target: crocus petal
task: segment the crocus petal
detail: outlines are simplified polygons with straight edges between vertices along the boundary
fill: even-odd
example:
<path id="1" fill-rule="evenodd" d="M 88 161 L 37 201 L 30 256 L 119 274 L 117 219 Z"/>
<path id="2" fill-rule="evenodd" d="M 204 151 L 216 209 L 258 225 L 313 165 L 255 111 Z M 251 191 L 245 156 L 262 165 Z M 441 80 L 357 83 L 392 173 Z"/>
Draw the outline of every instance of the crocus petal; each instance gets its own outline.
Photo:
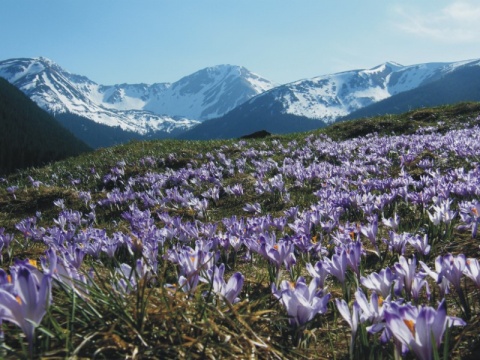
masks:
<path id="1" fill-rule="evenodd" d="M 406 324 L 403 319 L 398 313 L 394 313 L 386 310 L 385 315 L 385 320 L 388 327 L 391 330 L 395 337 L 408 347 L 414 340 L 413 333 Z"/>
<path id="2" fill-rule="evenodd" d="M 339 311 L 344 320 L 349 324 L 353 331 L 353 324 L 351 314 L 348 305 L 344 299 L 335 299 L 336 304 L 337 308 Z"/>
<path id="3" fill-rule="evenodd" d="M 447 319 L 446 304 L 445 299 L 442 299 L 434 316 L 432 323 L 431 328 L 433 332 L 434 338 L 437 346 L 440 345 L 443 335 L 447 325 Z"/>
<path id="4" fill-rule="evenodd" d="M 239 293 L 240 293 L 243 286 L 244 281 L 244 277 L 241 273 L 237 272 L 237 273 L 233 274 L 227 283 L 224 296 L 230 303 L 234 303 L 236 300 Z"/>
<path id="5" fill-rule="evenodd" d="M 8 292 L 3 289 L 0 289 L 0 314 L 2 315 L 2 319 L 13 323 L 18 326 L 23 328 L 24 318 L 25 320 L 25 315 L 20 304 L 16 298 L 12 294 Z"/>

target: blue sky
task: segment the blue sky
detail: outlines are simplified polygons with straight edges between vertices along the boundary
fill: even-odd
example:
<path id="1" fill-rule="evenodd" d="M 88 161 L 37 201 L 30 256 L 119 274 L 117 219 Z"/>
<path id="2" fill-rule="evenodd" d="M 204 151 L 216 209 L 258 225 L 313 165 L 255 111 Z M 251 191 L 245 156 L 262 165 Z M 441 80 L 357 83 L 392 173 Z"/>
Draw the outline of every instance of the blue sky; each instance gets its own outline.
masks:
<path id="1" fill-rule="evenodd" d="M 51 59 L 70 72 L 85 75 L 99 84 L 172 82 L 203 68 L 219 64 L 241 65 L 274 82 L 285 83 L 305 78 L 354 69 L 373 67 L 386 61 L 393 61 L 406 65 L 428 62 L 444 62 L 480 58 L 480 1 L 474 0 L 190 0 L 0 0 L 0 59 L 43 56 Z"/>

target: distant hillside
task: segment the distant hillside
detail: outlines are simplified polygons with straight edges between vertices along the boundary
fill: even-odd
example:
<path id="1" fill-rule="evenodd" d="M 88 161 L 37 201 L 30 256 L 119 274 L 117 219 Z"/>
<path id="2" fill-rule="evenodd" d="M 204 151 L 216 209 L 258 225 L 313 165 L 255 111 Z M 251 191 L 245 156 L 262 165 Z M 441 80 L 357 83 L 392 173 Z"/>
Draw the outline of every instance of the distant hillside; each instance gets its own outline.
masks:
<path id="1" fill-rule="evenodd" d="M 403 92 L 353 112 L 338 121 L 377 116 L 387 114 L 400 114 L 415 109 L 456 103 L 466 101 L 480 101 L 480 67 L 476 66 L 463 68 L 446 75 L 440 79 L 409 91 Z"/>
<path id="2" fill-rule="evenodd" d="M 93 148 L 107 147 L 127 142 L 133 140 L 139 140 L 143 139 L 141 134 L 131 131 L 126 131 L 119 127 L 113 127 L 91 121 L 91 120 L 75 114 L 67 113 L 56 114 L 55 117 L 59 123 L 74 134 L 78 138 Z"/>
<path id="3" fill-rule="evenodd" d="M 208 120 L 181 134 L 177 138 L 182 139 L 197 140 L 237 138 L 257 131 L 264 130 L 276 134 L 282 134 L 312 130 L 324 127 L 325 123 L 323 121 L 306 118 L 306 117 L 283 113 L 278 108 L 283 106 L 282 104 L 268 101 L 269 97 L 261 97 L 266 100 L 261 102 L 256 102 L 256 107 L 252 108 L 250 104 L 255 98 L 238 107 L 221 117 L 216 119 Z"/>
<path id="4" fill-rule="evenodd" d="M 46 163 L 77 155 L 90 149 L 87 145 L 73 136 L 69 131 L 64 128 L 50 115 L 40 108 L 17 88 L 4 79 L 0 77 L 0 142 L 1 146 L 0 157 L 0 174 L 6 174 L 18 169 L 33 166 L 39 166 Z"/>
<path id="5" fill-rule="evenodd" d="M 146 135 L 142 135 L 136 132 L 124 130 L 120 126 L 114 127 L 94 122 L 87 118 L 75 114 L 67 113 L 63 113 L 54 115 L 58 122 L 71 132 L 78 138 L 94 149 L 103 148 L 125 143 L 134 140 L 146 140 L 172 138 L 183 131 L 179 130 L 174 130 L 170 133 L 162 132 L 153 132 Z"/>

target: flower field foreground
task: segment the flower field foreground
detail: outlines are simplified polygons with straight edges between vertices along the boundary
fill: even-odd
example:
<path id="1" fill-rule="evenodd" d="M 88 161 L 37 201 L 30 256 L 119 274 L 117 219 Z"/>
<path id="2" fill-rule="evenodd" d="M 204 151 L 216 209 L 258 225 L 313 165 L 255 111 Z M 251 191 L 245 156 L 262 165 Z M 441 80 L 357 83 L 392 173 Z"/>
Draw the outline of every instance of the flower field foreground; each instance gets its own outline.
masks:
<path id="1" fill-rule="evenodd" d="M 2 357 L 132 359 L 165 358 L 365 359 L 416 358 L 423 359 L 476 358 L 480 348 L 480 256 L 478 228 L 480 221 L 480 105 L 462 104 L 451 107 L 427 109 L 399 116 L 338 124 L 322 131 L 256 140 L 193 142 L 170 141 L 135 142 L 0 178 L 0 314 L 1 326 L 0 349 Z"/>

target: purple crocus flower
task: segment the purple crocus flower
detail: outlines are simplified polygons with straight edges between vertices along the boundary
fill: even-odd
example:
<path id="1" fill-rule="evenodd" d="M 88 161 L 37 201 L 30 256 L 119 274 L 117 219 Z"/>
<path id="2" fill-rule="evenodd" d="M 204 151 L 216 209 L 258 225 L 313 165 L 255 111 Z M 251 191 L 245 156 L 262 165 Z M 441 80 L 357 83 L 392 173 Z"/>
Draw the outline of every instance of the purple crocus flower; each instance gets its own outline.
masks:
<path id="1" fill-rule="evenodd" d="M 461 290 L 461 279 L 466 266 L 466 260 L 465 255 L 461 254 L 454 256 L 452 254 L 448 254 L 443 257 L 441 262 L 442 268 L 440 274 L 440 278 L 443 276 L 447 278 L 453 285 L 456 290 Z"/>
<path id="2" fill-rule="evenodd" d="M 335 277 L 343 284 L 345 281 L 346 272 L 347 268 L 347 255 L 344 249 L 338 254 L 333 254 L 332 259 L 325 258 L 324 263 L 325 268 L 329 273 Z"/>
<path id="3" fill-rule="evenodd" d="M 428 306 L 414 307 L 408 305 L 402 306 L 392 303 L 385 311 L 385 319 L 387 328 L 389 328 L 395 339 L 401 343 L 404 347 L 412 350 L 419 359 L 424 360 L 432 360 L 434 357 L 434 349 L 439 347 L 442 341 L 443 335 L 447 327 L 454 325 L 459 326 L 463 326 L 467 324 L 460 319 L 447 316 L 445 300 L 443 299 L 436 310 Z"/>
<path id="4" fill-rule="evenodd" d="M 41 184 L 42 186 L 42 182 L 37 180 L 35 180 L 30 176 L 28 176 L 28 179 L 31 183 L 34 188 L 38 189 Z"/>
<path id="5" fill-rule="evenodd" d="M 51 277 L 45 274 L 40 281 L 40 283 L 28 267 L 19 265 L 12 273 L 13 290 L 10 292 L 0 287 L 0 318 L 13 323 L 20 327 L 26 336 L 30 346 L 30 352 L 33 348 L 34 334 L 35 328 L 39 325 L 49 306 L 51 301 Z"/>
<path id="6" fill-rule="evenodd" d="M 91 194 L 90 192 L 86 191 L 79 191 L 78 196 L 79 200 L 81 200 L 84 202 L 85 206 L 88 206 L 92 199 Z"/>
<path id="7" fill-rule="evenodd" d="M 111 237 L 113 238 L 106 237 L 105 241 L 103 243 L 101 248 L 104 253 L 110 258 L 114 258 L 115 257 L 115 253 L 120 244 L 119 244 L 116 237 Z"/>
<path id="8" fill-rule="evenodd" d="M 179 276 L 178 281 L 178 287 L 184 292 L 190 295 L 192 295 L 195 291 L 198 285 L 200 278 L 198 274 L 196 273 L 192 273 L 186 277 L 182 275 Z"/>
<path id="9" fill-rule="evenodd" d="M 44 236 L 45 230 L 43 229 L 38 229 L 36 225 L 37 219 L 36 217 L 31 217 L 22 220 L 18 223 L 15 226 L 17 230 L 18 230 L 24 235 L 25 239 L 40 240 L 42 240 L 43 234 Z"/>
<path id="10" fill-rule="evenodd" d="M 46 251 L 46 256 L 40 259 L 44 274 L 51 276 L 53 280 L 53 286 L 60 284 L 72 290 L 84 299 L 88 291 L 87 286 L 88 282 L 86 276 L 82 274 L 80 274 L 79 269 L 63 257 L 58 257 L 56 251 L 51 248 Z"/>
<path id="11" fill-rule="evenodd" d="M 284 182 L 281 174 L 278 174 L 273 177 L 274 178 L 269 179 L 270 184 L 272 189 L 276 189 L 277 190 L 281 193 L 285 192 L 285 184 Z"/>
<path id="12" fill-rule="evenodd" d="M 243 187 L 241 184 L 236 184 L 232 186 L 226 186 L 224 189 L 227 194 L 235 196 L 239 196 L 243 195 L 244 192 Z"/>
<path id="13" fill-rule="evenodd" d="M 479 262 L 477 259 L 473 258 L 468 258 L 466 261 L 466 267 L 464 270 L 464 274 L 468 277 L 473 280 L 476 286 L 480 289 L 480 267 Z"/>
<path id="14" fill-rule="evenodd" d="M 3 249 L 7 249 L 8 253 L 11 254 L 11 252 L 10 245 L 14 238 L 13 234 L 9 234 L 4 232 L 5 229 L 4 228 L 0 228 L 0 261 L 3 261 L 3 257 L 2 253 Z"/>
<path id="15" fill-rule="evenodd" d="M 269 246 L 269 244 L 266 244 L 267 248 L 266 252 L 267 256 L 272 263 L 274 263 L 278 271 L 283 262 L 287 270 L 290 270 L 292 266 L 296 263 L 296 259 L 294 255 L 294 247 L 293 243 L 285 240 L 281 240 L 272 246 Z"/>
<path id="16" fill-rule="evenodd" d="M 464 274 L 466 266 L 466 258 L 464 254 L 460 254 L 454 257 L 452 254 L 448 254 L 442 257 L 441 264 L 442 266 L 439 274 L 439 278 L 438 282 L 440 282 L 443 277 L 447 278 L 448 280 L 453 286 L 459 298 L 467 318 L 470 318 L 470 308 L 468 303 L 465 297 L 461 284 L 461 280 Z"/>
<path id="17" fill-rule="evenodd" d="M 408 243 L 420 254 L 424 255 L 428 255 L 430 251 L 431 247 L 428 243 L 428 236 L 425 234 L 423 237 L 419 235 L 412 236 L 407 239 Z"/>
<path id="18" fill-rule="evenodd" d="M 318 261 L 314 266 L 310 263 L 306 263 L 306 269 L 310 275 L 314 278 L 317 278 L 319 281 L 319 287 L 324 288 L 324 283 L 326 278 L 329 273 L 324 265 L 323 261 Z"/>
<path id="19" fill-rule="evenodd" d="M 212 280 L 213 291 L 227 300 L 231 304 L 238 302 L 240 300 L 238 296 L 243 286 L 244 280 L 244 276 L 239 272 L 234 273 L 226 283 L 224 277 L 225 265 L 222 263 L 219 267 L 216 266 L 212 269 L 208 270 L 208 278 Z"/>
<path id="20" fill-rule="evenodd" d="M 360 267 L 362 252 L 363 251 L 361 242 L 359 241 L 355 241 L 345 246 L 345 252 L 347 256 L 347 263 L 350 268 L 354 271 L 357 276 L 358 279 L 360 279 Z"/>
<path id="21" fill-rule="evenodd" d="M 478 230 L 478 225 L 480 221 L 480 202 L 476 201 L 470 202 L 462 202 L 459 204 L 460 212 L 460 216 L 462 220 L 466 225 L 459 226 L 459 228 L 466 228 L 471 227 L 472 238 L 475 238 Z"/>
<path id="22" fill-rule="evenodd" d="M 362 285 L 366 287 L 367 289 L 375 291 L 376 293 L 386 299 L 391 293 L 392 287 L 396 278 L 396 277 L 388 266 L 387 268 L 383 269 L 378 273 L 374 272 L 366 277 L 361 277 L 360 281 Z"/>
<path id="23" fill-rule="evenodd" d="M 148 281 L 151 277 L 150 271 L 148 267 L 144 262 L 143 259 L 137 259 L 134 269 L 129 265 L 125 263 L 120 264 L 120 267 L 115 270 L 118 280 L 113 286 L 117 290 L 121 293 L 127 294 L 137 289 L 139 283 L 143 280 Z"/>
<path id="24" fill-rule="evenodd" d="M 363 291 L 359 288 L 355 293 L 355 303 L 361 308 L 360 321 L 363 323 L 368 321 L 372 324 L 376 325 L 383 321 L 383 306 L 384 299 L 380 296 L 373 292 L 370 297 L 370 302 L 367 298 Z M 389 301 L 389 297 L 385 298 Z"/>
<path id="25" fill-rule="evenodd" d="M 388 247 L 390 251 L 391 251 L 400 255 L 404 255 L 407 242 L 408 239 L 410 235 L 409 233 L 398 234 L 393 231 L 389 231 L 389 239 L 384 239 L 384 241 Z"/>
<path id="26" fill-rule="evenodd" d="M 188 278 L 194 274 L 199 275 L 203 272 L 212 268 L 218 259 L 219 253 L 217 252 L 210 252 L 210 244 L 198 240 L 194 249 L 186 246 L 178 250 L 169 250 L 166 257 L 179 265 L 180 275 L 184 275 Z"/>
<path id="27" fill-rule="evenodd" d="M 394 264 L 394 266 L 397 276 L 395 293 L 398 297 L 401 293 L 404 288 L 407 299 L 410 299 L 412 292 L 412 288 L 414 279 L 416 275 L 416 270 L 417 264 L 415 256 L 411 260 L 407 260 L 404 256 L 400 256 L 399 262 Z"/>
<path id="28" fill-rule="evenodd" d="M 12 195 L 15 200 L 16 200 L 16 196 L 15 193 L 18 189 L 20 187 L 16 186 L 9 186 L 11 187 L 7 187 L 7 189 L 6 189 L 8 193 Z"/>
<path id="29" fill-rule="evenodd" d="M 411 290 L 412 299 L 416 302 L 418 302 L 420 295 L 421 289 L 425 286 L 427 298 L 430 299 L 430 291 L 428 283 L 425 278 L 426 274 L 422 272 L 423 273 L 417 273 L 414 278 L 412 283 Z"/>
<path id="30" fill-rule="evenodd" d="M 393 217 L 388 219 L 382 218 L 382 222 L 384 225 L 393 229 L 393 231 L 397 231 L 399 226 L 400 219 L 398 215 L 395 213 Z"/>
<path id="31" fill-rule="evenodd" d="M 439 287 L 440 291 L 440 296 L 444 297 L 444 296 L 450 292 L 449 288 L 450 284 L 449 280 L 445 277 L 440 275 L 440 274 L 442 270 L 442 256 L 438 256 L 435 261 L 435 271 L 430 269 L 425 263 L 421 261 L 419 262 L 425 272 L 431 277 L 432 277 Z"/>
<path id="32" fill-rule="evenodd" d="M 434 225 L 438 225 L 442 222 L 449 224 L 453 219 L 456 215 L 456 212 L 449 210 L 453 200 L 448 199 L 441 202 L 437 205 L 432 206 L 433 211 L 434 210 L 433 214 L 427 211 L 427 213 L 431 221 Z"/>
<path id="33" fill-rule="evenodd" d="M 360 230 L 363 235 L 367 237 L 375 249 L 375 250 L 378 256 L 379 255 L 379 251 L 376 239 L 378 232 L 378 219 L 376 215 L 375 216 L 372 221 L 372 222 L 365 226 L 361 226 Z"/>
<path id="34" fill-rule="evenodd" d="M 202 196 L 206 198 L 211 198 L 215 204 L 218 202 L 220 195 L 220 189 L 218 186 L 214 186 L 214 187 L 202 193 Z"/>
<path id="35" fill-rule="evenodd" d="M 278 291 L 274 283 L 272 285 L 272 289 L 274 296 L 278 298 L 283 303 L 290 318 L 289 321 L 290 325 L 294 327 L 299 327 L 304 325 L 315 317 L 316 314 L 324 314 L 327 310 L 327 304 L 330 298 L 330 294 L 323 296 L 323 291 L 318 289 L 318 278 L 313 278 L 308 287 L 305 280 L 303 277 L 299 277 L 295 283 L 291 283 L 284 281 L 280 284 L 280 288 Z"/>
<path id="36" fill-rule="evenodd" d="M 244 211 L 251 213 L 255 213 L 260 214 L 261 212 L 261 208 L 259 203 L 251 204 L 247 203 L 243 208 Z"/>

